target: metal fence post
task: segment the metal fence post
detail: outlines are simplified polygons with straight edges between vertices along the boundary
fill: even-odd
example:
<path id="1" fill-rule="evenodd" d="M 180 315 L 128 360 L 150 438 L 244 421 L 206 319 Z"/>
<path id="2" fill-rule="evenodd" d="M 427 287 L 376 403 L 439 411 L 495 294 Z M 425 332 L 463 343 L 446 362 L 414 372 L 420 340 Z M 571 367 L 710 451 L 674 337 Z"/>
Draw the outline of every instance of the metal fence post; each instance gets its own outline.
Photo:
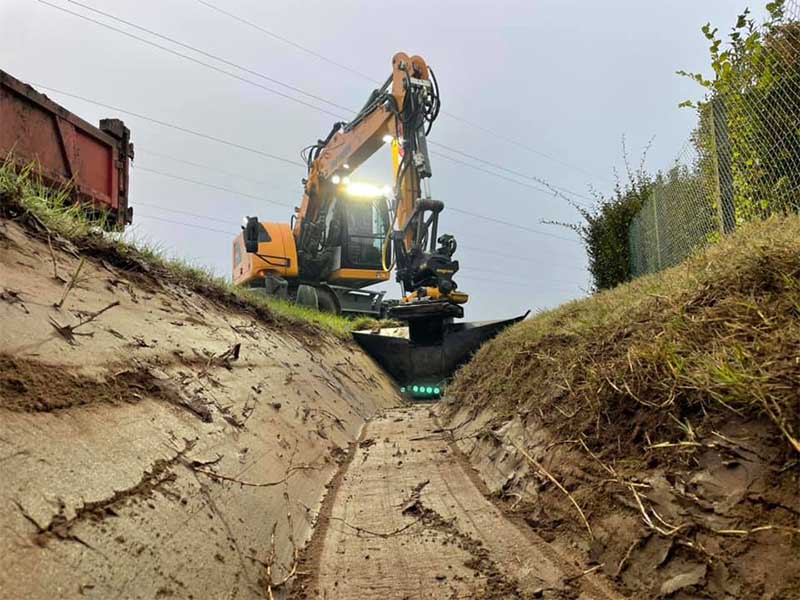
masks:
<path id="1" fill-rule="evenodd" d="M 715 173 L 715 191 L 718 207 L 718 212 L 721 234 L 731 233 L 735 228 L 735 215 L 731 149 L 729 140 L 725 107 L 722 100 L 718 97 L 711 99 L 711 114 L 712 138 Z"/>
<path id="2" fill-rule="evenodd" d="M 660 241 L 659 225 L 657 205 L 657 194 L 656 196 L 657 186 L 654 186 L 652 192 L 651 199 L 653 206 L 653 212 L 655 235 L 656 247 L 657 269 L 660 271 L 662 267 L 661 248 Z"/>

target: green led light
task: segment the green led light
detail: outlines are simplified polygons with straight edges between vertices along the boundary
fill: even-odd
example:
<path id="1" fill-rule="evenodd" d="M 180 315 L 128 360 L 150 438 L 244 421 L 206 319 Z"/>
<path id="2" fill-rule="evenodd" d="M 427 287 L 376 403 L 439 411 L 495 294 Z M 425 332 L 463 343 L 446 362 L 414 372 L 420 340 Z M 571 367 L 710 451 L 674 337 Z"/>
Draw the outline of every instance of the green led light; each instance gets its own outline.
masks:
<path id="1" fill-rule="evenodd" d="M 405 387 L 400 387 L 400 391 L 401 393 L 405 393 L 406 389 Z"/>
<path id="2" fill-rule="evenodd" d="M 419 391 L 419 387 L 416 385 L 415 385 L 412 387 L 412 391 L 416 393 L 417 392 Z"/>
<path id="3" fill-rule="evenodd" d="M 425 393 L 432 394 L 433 392 L 433 388 L 431 387 L 427 387 L 425 391 L 427 392 Z"/>
<path id="4" fill-rule="evenodd" d="M 437 395 L 440 394 L 440 389 L 439 387 L 435 387 L 433 391 L 433 393 Z"/>

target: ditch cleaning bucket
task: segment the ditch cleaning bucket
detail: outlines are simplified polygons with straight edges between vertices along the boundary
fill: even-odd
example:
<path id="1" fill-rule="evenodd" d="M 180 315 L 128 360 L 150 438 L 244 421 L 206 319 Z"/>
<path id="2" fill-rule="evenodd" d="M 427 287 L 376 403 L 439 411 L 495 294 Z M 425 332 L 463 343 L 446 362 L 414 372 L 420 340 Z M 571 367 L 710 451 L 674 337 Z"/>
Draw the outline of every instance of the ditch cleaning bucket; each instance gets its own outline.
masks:
<path id="1" fill-rule="evenodd" d="M 446 380 L 450 378 L 458 367 L 467 362 L 480 345 L 496 336 L 505 328 L 524 319 L 529 311 L 518 317 L 505 320 L 454 323 L 450 320 L 410 320 L 408 327 L 391 328 L 372 331 L 358 331 L 353 333 L 355 339 L 363 349 L 379 363 L 403 388 L 439 389 Z"/>

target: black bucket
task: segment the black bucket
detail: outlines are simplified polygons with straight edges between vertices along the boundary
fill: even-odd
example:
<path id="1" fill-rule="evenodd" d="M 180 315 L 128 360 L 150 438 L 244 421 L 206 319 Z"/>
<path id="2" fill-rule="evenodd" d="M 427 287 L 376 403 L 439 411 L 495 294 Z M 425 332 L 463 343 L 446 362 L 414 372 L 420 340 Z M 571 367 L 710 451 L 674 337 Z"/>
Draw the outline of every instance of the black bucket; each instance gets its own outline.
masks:
<path id="1" fill-rule="evenodd" d="M 524 319 L 528 313 L 521 316 L 505 320 L 460 323 L 446 322 L 441 325 L 441 335 L 430 337 L 417 336 L 416 342 L 409 339 L 409 327 L 379 330 L 379 332 L 363 331 L 353 332 L 354 338 L 365 351 L 371 356 L 403 387 L 410 386 L 428 387 L 437 386 L 451 377 L 457 368 L 467 362 L 480 345 L 496 336 L 505 328 Z"/>

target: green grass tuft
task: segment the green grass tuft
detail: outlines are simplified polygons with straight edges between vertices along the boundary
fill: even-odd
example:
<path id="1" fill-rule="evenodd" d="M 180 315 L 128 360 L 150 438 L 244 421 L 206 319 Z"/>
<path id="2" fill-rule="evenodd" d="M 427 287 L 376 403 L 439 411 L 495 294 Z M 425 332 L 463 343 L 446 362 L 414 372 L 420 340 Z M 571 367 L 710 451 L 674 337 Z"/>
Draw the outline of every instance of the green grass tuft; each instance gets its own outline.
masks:
<path id="1" fill-rule="evenodd" d="M 9 207 L 17 207 L 23 216 L 32 217 L 47 229 L 50 234 L 66 239 L 88 254 L 112 259 L 117 266 L 150 273 L 170 280 L 212 298 L 254 310 L 260 317 L 280 323 L 297 325 L 332 334 L 341 339 L 351 339 L 351 331 L 375 327 L 380 322 L 363 317 L 353 319 L 322 312 L 281 300 L 264 296 L 235 286 L 205 268 L 191 265 L 178 259 L 168 259 L 163 250 L 151 242 L 126 240 L 121 233 L 105 231 L 104 215 L 91 215 L 82 207 L 73 202 L 71 188 L 53 189 L 46 187 L 36 173 L 35 164 L 16 169 L 10 157 L 0 168 L 0 211 L 7 214 Z"/>

